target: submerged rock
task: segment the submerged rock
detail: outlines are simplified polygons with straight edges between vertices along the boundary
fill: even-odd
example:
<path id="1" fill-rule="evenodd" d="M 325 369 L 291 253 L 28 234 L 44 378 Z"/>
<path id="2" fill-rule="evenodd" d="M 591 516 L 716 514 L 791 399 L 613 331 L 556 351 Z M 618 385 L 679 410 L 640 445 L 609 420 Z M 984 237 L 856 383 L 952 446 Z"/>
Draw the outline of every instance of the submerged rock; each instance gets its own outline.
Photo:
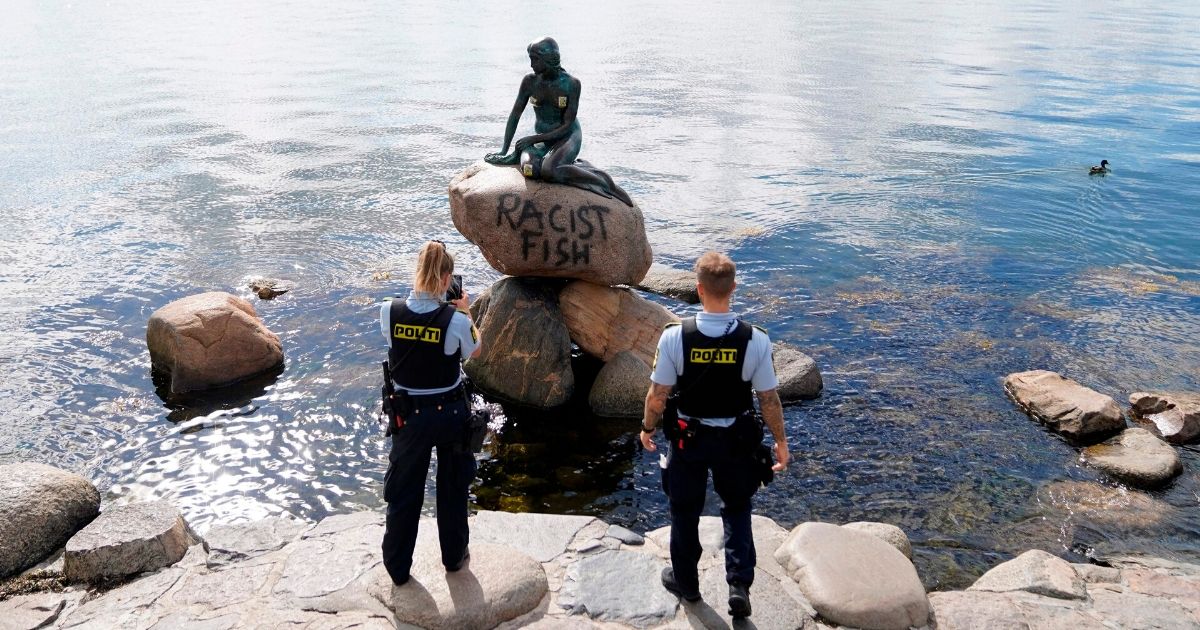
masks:
<path id="1" fill-rule="evenodd" d="M 79 475 L 46 465 L 34 463 L 0 464 L 0 577 L 11 575 L 35 565 L 58 548 L 99 514 L 100 496 L 93 484 Z"/>
<path id="2" fill-rule="evenodd" d="M 1051 371 L 1035 370 L 1007 375 L 1004 381 L 1004 389 L 1024 411 L 1056 432 L 1070 439 L 1080 441 L 1102 437 L 1124 428 L 1125 421 L 1120 409 L 1112 398 L 1099 393 Z"/>
<path id="3" fill-rule="evenodd" d="M 570 361 L 570 338 L 560 310 L 554 287 L 536 279 L 522 278 L 504 278 L 491 286 L 472 307 L 482 339 L 481 355 L 467 360 L 464 369 L 476 386 L 486 393 L 504 400 L 541 408 L 551 408 L 565 403 L 574 392 L 575 380 Z"/>
<path id="4" fill-rule="evenodd" d="M 564 319 L 572 340 L 587 353 L 606 362 L 612 360 L 619 352 L 629 351 L 648 366 L 652 366 L 659 337 L 665 324 L 679 321 L 678 317 L 656 303 L 648 301 L 629 289 L 609 287 L 582 281 L 573 281 L 566 285 L 558 296 Z"/>
<path id="5" fill-rule="evenodd" d="M 182 559 L 189 547 L 199 541 L 177 508 L 163 501 L 151 501 L 115 506 L 108 509 L 68 541 L 64 555 L 64 576 L 73 581 L 94 581 L 107 578 L 117 578 L 170 566 Z"/>
<path id="6" fill-rule="evenodd" d="M 1200 394 L 1189 393 L 1140 392 L 1130 395 L 1131 413 L 1135 421 L 1143 424 L 1167 441 L 1176 444 L 1188 443 L 1200 437 Z"/>
<path id="7" fill-rule="evenodd" d="M 533 276 L 581 279 L 604 285 L 633 284 L 641 280 L 652 263 L 652 253 L 645 231 L 643 214 L 639 208 L 579 188 L 524 178 L 517 168 L 479 162 L 467 168 L 451 181 L 449 191 L 452 219 L 455 226 L 466 238 L 479 247 L 488 263 L 502 273 L 515 276 Z"/>
<path id="8" fill-rule="evenodd" d="M 280 295 L 286 294 L 294 288 L 294 284 L 287 281 L 271 278 L 254 278 L 249 281 L 247 286 L 252 291 L 261 299 L 266 300 L 270 300 Z"/>
<path id="9" fill-rule="evenodd" d="M 1082 457 L 1087 464 L 1102 471 L 1120 481 L 1137 487 L 1148 488 L 1159 487 L 1182 472 L 1182 465 L 1178 454 L 1173 447 L 1161 440 L 1148 430 L 1136 427 L 1127 429 L 1111 439 L 1083 450 Z"/>
<path id="10" fill-rule="evenodd" d="M 249 302 L 228 293 L 210 292 L 179 299 L 155 311 L 149 320 L 146 336 L 153 366 L 170 375 L 170 392 L 177 393 L 213 388 L 243 380 L 267 371 L 280 365 L 284 360 L 281 342 L 277 336 L 266 328 Z"/>
<path id="11" fill-rule="evenodd" d="M 911 562 L 896 548 L 870 534 L 826 523 L 808 522 L 795 527 L 774 554 L 775 559 L 799 585 L 801 590 L 822 617 L 839 624 L 861 628 L 881 630 L 903 630 L 926 625 L 930 610 L 923 586 Z"/>

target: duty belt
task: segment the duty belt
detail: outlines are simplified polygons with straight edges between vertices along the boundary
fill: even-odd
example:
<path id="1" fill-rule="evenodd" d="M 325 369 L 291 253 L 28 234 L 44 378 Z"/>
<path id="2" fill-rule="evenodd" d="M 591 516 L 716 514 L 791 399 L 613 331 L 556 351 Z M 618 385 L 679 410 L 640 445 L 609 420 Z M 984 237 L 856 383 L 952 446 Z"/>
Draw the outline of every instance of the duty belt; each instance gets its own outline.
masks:
<path id="1" fill-rule="evenodd" d="M 424 406 L 445 404 L 461 400 L 465 398 L 465 388 L 460 384 L 453 389 L 442 393 L 422 395 L 414 394 L 409 394 L 412 401 L 415 406 Z"/>

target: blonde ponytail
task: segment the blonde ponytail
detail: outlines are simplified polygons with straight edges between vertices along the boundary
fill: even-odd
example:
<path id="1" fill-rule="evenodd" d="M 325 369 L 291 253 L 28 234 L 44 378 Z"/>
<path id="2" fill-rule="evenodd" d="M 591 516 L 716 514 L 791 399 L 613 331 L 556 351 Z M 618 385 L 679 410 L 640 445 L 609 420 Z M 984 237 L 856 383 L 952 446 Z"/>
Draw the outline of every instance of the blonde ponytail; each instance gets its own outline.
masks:
<path id="1" fill-rule="evenodd" d="M 454 259 L 441 241 L 429 241 L 423 245 L 418 255 L 417 267 L 414 273 L 414 290 L 437 294 L 441 293 L 443 278 L 454 271 Z"/>

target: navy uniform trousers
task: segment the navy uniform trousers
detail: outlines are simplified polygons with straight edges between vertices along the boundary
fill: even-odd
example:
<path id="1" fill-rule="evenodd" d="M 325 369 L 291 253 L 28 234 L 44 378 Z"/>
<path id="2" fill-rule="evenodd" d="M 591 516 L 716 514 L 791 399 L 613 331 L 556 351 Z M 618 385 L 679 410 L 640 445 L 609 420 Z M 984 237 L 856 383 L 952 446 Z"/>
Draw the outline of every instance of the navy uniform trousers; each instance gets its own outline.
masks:
<path id="1" fill-rule="evenodd" d="M 698 590 L 697 564 L 703 552 L 698 533 L 698 523 L 705 503 L 708 475 L 711 470 L 714 489 L 722 501 L 721 516 L 723 522 L 726 581 L 750 586 L 753 582 L 756 556 L 751 527 L 751 499 L 760 484 L 747 449 L 735 436 L 732 429 L 700 426 L 695 437 L 680 448 L 678 441 L 672 441 L 666 476 L 666 489 L 669 499 L 671 522 L 670 554 L 675 580 L 686 591 Z"/>
<path id="2" fill-rule="evenodd" d="M 473 455 L 465 445 L 465 432 L 469 413 L 465 398 L 440 403 L 441 396 L 414 396 L 415 410 L 406 417 L 404 427 L 393 433 L 389 467 L 385 477 L 384 494 L 388 504 L 383 549 L 383 562 L 393 581 L 401 582 L 409 576 L 431 458 L 432 448 L 437 447 L 438 459 L 436 482 L 436 511 L 442 560 L 447 567 L 457 567 L 461 561 L 469 544 L 468 517 L 468 489 L 476 473 L 477 465 Z"/>

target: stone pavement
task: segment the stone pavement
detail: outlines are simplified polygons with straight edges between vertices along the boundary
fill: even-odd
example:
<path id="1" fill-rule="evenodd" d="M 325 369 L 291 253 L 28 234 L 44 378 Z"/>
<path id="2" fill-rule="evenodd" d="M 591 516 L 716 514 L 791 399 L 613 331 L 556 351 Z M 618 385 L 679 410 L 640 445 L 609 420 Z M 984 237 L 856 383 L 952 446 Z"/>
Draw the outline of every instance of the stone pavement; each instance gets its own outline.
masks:
<path id="1" fill-rule="evenodd" d="M 380 562 L 383 514 L 363 512 L 329 517 L 316 524 L 274 519 L 241 525 L 213 527 L 205 536 L 207 545 L 194 545 L 179 563 L 100 593 L 75 585 L 60 593 L 47 592 L 16 596 L 0 602 L 0 628 L 105 628 L 226 630 L 236 628 L 548 628 L 827 628 L 835 624 L 820 616 L 776 556 L 790 534 L 768 518 L 753 518 L 759 564 L 752 593 L 753 617 L 735 624 L 727 615 L 719 518 L 702 519 L 701 603 L 683 604 L 662 589 L 657 576 L 668 563 L 667 528 L 641 535 L 590 517 L 480 512 L 471 519 L 471 557 L 462 571 L 450 574 L 440 564 L 435 521 L 422 521 L 411 581 L 400 588 L 392 585 Z M 1029 552 L 994 569 L 968 591 L 930 594 L 933 615 L 929 627 L 947 628 L 1048 627 L 1124 627 L 1175 628 L 1200 626 L 1200 567 L 1144 558 L 1115 559 L 1113 568 L 1071 564 L 1043 552 Z M 794 569 L 797 557 L 780 553 Z"/>

